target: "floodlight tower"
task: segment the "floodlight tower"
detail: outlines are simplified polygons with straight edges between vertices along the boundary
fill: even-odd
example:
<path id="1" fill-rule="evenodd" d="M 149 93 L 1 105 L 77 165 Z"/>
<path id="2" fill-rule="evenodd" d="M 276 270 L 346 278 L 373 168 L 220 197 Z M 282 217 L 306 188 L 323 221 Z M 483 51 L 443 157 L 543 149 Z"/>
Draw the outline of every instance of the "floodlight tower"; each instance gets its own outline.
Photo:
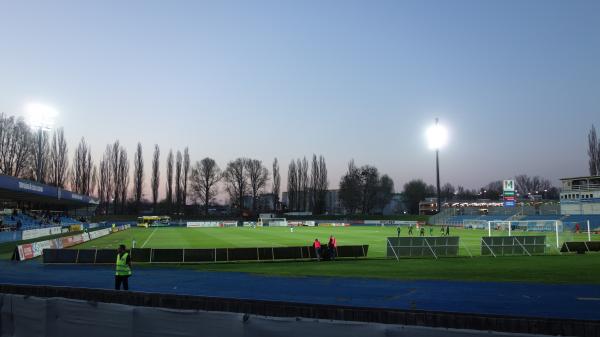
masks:
<path id="1" fill-rule="evenodd" d="M 427 136 L 429 147 L 430 149 L 435 150 L 436 158 L 436 172 L 437 194 L 437 213 L 441 212 L 441 193 L 440 186 L 439 163 L 439 149 L 445 145 L 447 141 L 447 130 L 443 126 L 439 124 L 438 118 L 435 119 L 435 124 L 427 129 Z"/>
<path id="2" fill-rule="evenodd" d="M 43 157 L 42 150 L 43 144 L 42 140 L 44 131 L 48 131 L 52 129 L 54 125 L 54 121 L 58 113 L 54 108 L 38 103 L 30 103 L 25 106 L 26 120 L 31 129 L 38 132 L 38 148 L 36 161 L 37 165 L 36 179 L 38 182 L 42 182 L 42 167 Z"/>

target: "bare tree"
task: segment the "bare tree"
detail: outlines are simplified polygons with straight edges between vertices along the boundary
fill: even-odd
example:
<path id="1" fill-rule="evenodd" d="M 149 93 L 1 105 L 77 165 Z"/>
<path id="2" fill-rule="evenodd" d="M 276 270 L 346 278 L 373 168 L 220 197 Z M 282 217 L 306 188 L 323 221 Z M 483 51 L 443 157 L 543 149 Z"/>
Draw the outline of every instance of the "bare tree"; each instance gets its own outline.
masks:
<path id="1" fill-rule="evenodd" d="M 299 211 L 306 211 L 307 207 L 309 192 L 309 185 L 308 166 L 308 162 L 305 156 L 302 160 L 298 159 L 296 164 L 298 171 L 298 189 Z"/>
<path id="2" fill-rule="evenodd" d="M 112 149 L 107 153 L 110 157 L 109 159 L 112 183 L 114 214 L 117 214 L 120 205 L 121 212 L 125 212 L 125 208 L 127 200 L 127 191 L 130 179 L 129 174 L 129 163 L 127 153 L 124 147 L 121 146 L 118 140 L 112 145 Z"/>
<path id="3" fill-rule="evenodd" d="M 158 199 L 158 191 L 160 179 L 160 173 L 159 169 L 160 161 L 160 151 L 159 147 L 156 143 L 153 156 L 152 169 L 152 173 L 151 184 L 152 190 L 153 210 L 156 211 L 156 207 Z"/>
<path id="4" fill-rule="evenodd" d="M 188 180 L 189 179 L 190 169 L 190 165 L 191 165 L 190 161 L 189 150 L 187 146 L 184 150 L 183 167 L 183 177 L 182 175 L 183 181 L 182 201 L 184 209 L 185 212 L 185 207 L 187 203 Z"/>
<path id="5" fill-rule="evenodd" d="M 121 193 L 122 191 L 119 167 L 120 165 L 120 150 L 121 146 L 118 140 L 113 143 L 111 152 L 110 153 L 110 167 L 112 175 L 111 177 L 113 186 L 113 213 L 117 214 L 118 210 L 118 206 L 120 203 Z"/>
<path id="6" fill-rule="evenodd" d="M 451 201 L 454 197 L 455 193 L 455 189 L 453 185 L 451 183 L 447 183 L 441 187 L 441 194 L 442 200 L 447 201 Z"/>
<path id="7" fill-rule="evenodd" d="M 68 150 L 63 128 L 58 128 L 53 133 L 50 152 L 50 165 L 49 184 L 61 188 L 65 188 L 68 170 Z"/>
<path id="8" fill-rule="evenodd" d="M 308 201 L 309 206 L 309 210 L 315 210 L 318 197 L 316 193 L 317 192 L 317 188 L 319 172 L 319 168 L 317 159 L 316 154 L 313 154 L 311 165 L 311 168 L 309 182 L 310 189 L 309 202 Z"/>
<path id="9" fill-rule="evenodd" d="M 360 168 L 361 179 L 362 185 L 362 214 L 370 214 L 372 210 L 375 206 L 377 194 L 379 189 L 380 176 L 377 168 L 369 165 L 365 165 Z"/>
<path id="10" fill-rule="evenodd" d="M 119 173 L 120 189 L 121 211 L 123 213 L 125 212 L 127 199 L 127 192 L 129 184 L 129 163 L 126 150 L 122 146 L 119 157 Z"/>
<path id="11" fill-rule="evenodd" d="M 105 214 L 108 214 L 109 209 L 110 199 L 112 195 L 113 187 L 113 181 L 111 176 L 112 172 L 111 169 L 112 147 L 108 144 L 102 159 L 100 163 L 100 172 L 99 177 L 98 192 L 100 200 L 100 205 L 104 208 Z"/>
<path id="12" fill-rule="evenodd" d="M 75 152 L 71 172 L 71 190 L 82 195 L 90 195 L 91 191 L 93 165 L 91 157 L 91 147 L 86 143 L 85 138 L 82 137 Z"/>
<path id="13" fill-rule="evenodd" d="M 272 192 L 274 196 L 274 209 L 276 210 L 278 209 L 279 201 L 280 189 L 281 179 L 279 170 L 279 166 L 277 158 L 275 158 L 273 162 L 273 175 Z"/>
<path id="14" fill-rule="evenodd" d="M 167 177 L 166 192 L 166 200 L 170 211 L 172 210 L 173 194 L 173 163 L 174 159 L 172 150 L 170 150 L 167 157 L 167 164 L 166 173 Z"/>
<path id="15" fill-rule="evenodd" d="M 593 124 L 589 132 L 588 137 L 588 146 L 589 170 L 589 174 L 593 176 L 600 175 L 600 144 L 598 140 L 596 129 Z"/>
<path id="16" fill-rule="evenodd" d="M 90 181 L 89 195 L 92 196 L 93 196 L 96 190 L 96 185 L 97 187 L 99 177 L 98 176 L 98 170 L 96 165 L 93 165 L 92 173 Z"/>
<path id="17" fill-rule="evenodd" d="M 209 205 L 210 201 L 217 195 L 217 184 L 222 177 L 220 169 L 214 159 L 206 157 L 199 162 L 195 163 L 193 168 L 192 168 L 190 180 L 190 185 L 193 195 L 198 199 L 204 207 L 204 211 L 205 215 L 208 215 Z"/>
<path id="18" fill-rule="evenodd" d="M 297 205 L 298 197 L 297 199 L 298 191 L 298 172 L 295 160 L 292 159 L 288 167 L 288 180 L 287 184 L 288 206 L 288 210 L 297 210 Z"/>
<path id="19" fill-rule="evenodd" d="M 378 183 L 376 199 L 375 206 L 383 212 L 383 210 L 389 203 L 392 199 L 394 191 L 394 182 L 387 174 L 383 174 L 380 179 Z"/>
<path id="20" fill-rule="evenodd" d="M 265 187 L 268 180 L 269 173 L 267 169 L 263 166 L 262 161 L 255 159 L 249 159 L 246 163 L 246 173 L 248 177 L 249 186 L 252 197 L 252 207 L 253 211 L 257 211 L 257 205 L 260 193 L 262 192 Z"/>
<path id="21" fill-rule="evenodd" d="M 183 189 L 182 186 L 182 155 L 180 151 L 177 151 L 175 169 L 175 188 L 176 206 L 176 210 L 178 214 L 181 210 L 182 194 Z"/>
<path id="22" fill-rule="evenodd" d="M 328 185 L 327 174 L 327 170 L 325 161 L 324 156 L 320 155 L 317 160 L 317 156 L 313 154 L 310 182 L 310 200 L 310 206 L 314 213 L 319 214 L 324 213 L 325 209 L 325 201 Z"/>
<path id="23" fill-rule="evenodd" d="M 20 177 L 26 173 L 25 171 L 31 160 L 32 140 L 32 136 L 29 128 L 22 118 L 16 119 L 13 117 L 6 117 L 3 113 L 0 116 L 0 173 L 11 176 Z"/>
<path id="24" fill-rule="evenodd" d="M 519 194 L 524 196 L 534 194 L 541 194 L 544 190 L 548 190 L 553 187 L 551 183 L 548 179 L 542 178 L 538 176 L 530 177 L 524 174 L 522 174 L 515 177 L 516 190 L 517 190 Z"/>
<path id="25" fill-rule="evenodd" d="M 135 153 L 134 162 L 134 177 L 133 181 L 134 191 L 134 196 L 135 208 L 138 213 L 140 209 L 140 204 L 143 194 L 144 165 L 142 150 L 142 145 L 138 141 L 137 148 Z"/>
<path id="26" fill-rule="evenodd" d="M 49 132 L 44 130 L 40 130 L 33 133 L 33 136 L 31 148 L 33 149 L 33 159 L 31 170 L 31 178 L 36 181 L 41 183 L 45 183 L 49 175 L 50 152 L 49 137 Z"/>
<path id="27" fill-rule="evenodd" d="M 347 172 L 341 177 L 339 191 L 339 198 L 347 212 L 351 214 L 355 213 L 360 208 L 362 200 L 362 186 L 360 170 L 356 166 L 353 159 L 348 164 Z"/>
<path id="28" fill-rule="evenodd" d="M 248 159 L 244 158 L 237 158 L 236 160 L 229 162 L 223 174 L 223 178 L 226 185 L 226 190 L 230 198 L 232 205 L 240 210 L 244 208 L 243 198 L 248 188 L 247 176 L 245 172 Z"/>
<path id="29" fill-rule="evenodd" d="M 420 179 L 412 180 L 406 183 L 403 188 L 403 192 L 405 203 L 406 203 L 411 214 L 419 214 L 419 203 L 427 197 L 431 193 L 429 193 L 427 184 Z"/>

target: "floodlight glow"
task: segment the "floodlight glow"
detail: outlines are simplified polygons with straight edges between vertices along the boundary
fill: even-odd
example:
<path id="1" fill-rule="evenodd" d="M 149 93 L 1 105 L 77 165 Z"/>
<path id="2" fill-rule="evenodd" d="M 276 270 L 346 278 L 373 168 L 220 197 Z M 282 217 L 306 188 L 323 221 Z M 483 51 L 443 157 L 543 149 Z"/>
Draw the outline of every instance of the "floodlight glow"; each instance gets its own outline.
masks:
<path id="1" fill-rule="evenodd" d="M 426 134 L 428 140 L 428 144 L 430 149 L 435 150 L 439 149 L 446 145 L 448 137 L 448 133 L 445 127 L 439 124 L 435 124 L 427 129 Z"/>
<path id="2" fill-rule="evenodd" d="M 54 126 L 54 121 L 58 114 L 58 111 L 51 107 L 43 104 L 35 103 L 30 103 L 25 106 L 26 120 L 27 124 L 32 128 L 37 129 L 50 129 Z"/>

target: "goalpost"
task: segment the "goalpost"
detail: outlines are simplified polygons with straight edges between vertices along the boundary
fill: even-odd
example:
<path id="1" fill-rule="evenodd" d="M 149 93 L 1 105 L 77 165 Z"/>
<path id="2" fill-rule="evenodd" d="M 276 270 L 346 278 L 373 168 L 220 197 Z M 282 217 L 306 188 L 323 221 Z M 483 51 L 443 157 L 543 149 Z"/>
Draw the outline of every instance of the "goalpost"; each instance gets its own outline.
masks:
<path id="1" fill-rule="evenodd" d="M 514 230 L 528 232 L 554 232 L 556 240 L 556 247 L 560 249 L 560 243 L 559 239 L 560 233 L 562 233 L 564 229 L 562 221 L 558 220 L 494 220 L 492 221 L 488 221 L 487 226 L 488 232 L 488 236 L 492 236 L 492 230 L 508 231 L 508 236 L 511 236 Z"/>

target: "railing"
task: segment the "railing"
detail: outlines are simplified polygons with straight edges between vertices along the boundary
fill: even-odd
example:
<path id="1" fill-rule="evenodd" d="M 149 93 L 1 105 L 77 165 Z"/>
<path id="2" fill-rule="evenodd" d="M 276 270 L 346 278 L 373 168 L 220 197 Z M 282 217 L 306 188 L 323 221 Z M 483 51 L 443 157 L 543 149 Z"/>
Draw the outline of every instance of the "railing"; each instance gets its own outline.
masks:
<path id="1" fill-rule="evenodd" d="M 563 192 L 570 191 L 583 191 L 596 190 L 600 190 L 600 184 L 585 184 L 583 185 L 573 185 L 569 188 L 565 188 L 564 187 Z"/>

